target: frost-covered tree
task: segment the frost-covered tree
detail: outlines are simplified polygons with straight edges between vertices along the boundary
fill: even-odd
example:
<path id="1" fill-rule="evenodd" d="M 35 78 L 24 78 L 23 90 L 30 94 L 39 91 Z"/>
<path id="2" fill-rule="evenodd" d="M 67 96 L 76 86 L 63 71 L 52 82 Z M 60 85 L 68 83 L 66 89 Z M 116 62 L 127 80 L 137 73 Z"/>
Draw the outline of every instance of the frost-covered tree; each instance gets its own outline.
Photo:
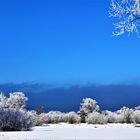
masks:
<path id="1" fill-rule="evenodd" d="M 12 92 L 14 93 L 10 93 L 10 95 L 7 101 L 7 105 L 11 108 L 15 108 L 20 109 L 25 107 L 26 103 L 27 100 L 28 102 L 28 98 L 25 96 L 26 95 L 21 92 Z"/>
<path id="2" fill-rule="evenodd" d="M 80 111 L 84 111 L 86 114 L 90 113 L 94 111 L 99 111 L 100 109 L 98 105 L 97 106 L 97 101 L 90 98 L 87 98 L 83 99 L 83 100 L 81 104 Z"/>
<path id="3" fill-rule="evenodd" d="M 112 33 L 117 36 L 120 35 L 124 34 L 126 32 L 130 33 L 134 32 L 138 33 L 137 34 L 139 38 L 138 28 L 137 28 L 140 24 L 139 25 L 140 21 L 140 0 L 111 0 L 111 4 L 109 13 L 111 17 L 117 18 L 115 19 L 118 20 L 114 25 L 115 29 L 115 32 Z"/>
<path id="4" fill-rule="evenodd" d="M 92 111 L 97 111 L 97 113 L 100 109 L 101 108 L 97 105 L 97 101 L 90 98 L 85 98 L 84 100 L 83 98 L 82 104 L 81 102 L 80 106 L 81 104 L 79 113 L 80 115 L 82 120 L 80 121 L 85 122 L 85 118 L 88 114 L 94 112 Z"/>
<path id="5" fill-rule="evenodd" d="M 23 110 L 21 110 L 13 108 L 0 108 L 0 131 L 21 131 L 30 130 L 34 125 L 32 117 L 27 111 Z"/>
<path id="6" fill-rule="evenodd" d="M 5 94 L 1 93 L 0 94 L 0 108 L 6 108 L 7 106 L 7 97 L 3 95 Z"/>

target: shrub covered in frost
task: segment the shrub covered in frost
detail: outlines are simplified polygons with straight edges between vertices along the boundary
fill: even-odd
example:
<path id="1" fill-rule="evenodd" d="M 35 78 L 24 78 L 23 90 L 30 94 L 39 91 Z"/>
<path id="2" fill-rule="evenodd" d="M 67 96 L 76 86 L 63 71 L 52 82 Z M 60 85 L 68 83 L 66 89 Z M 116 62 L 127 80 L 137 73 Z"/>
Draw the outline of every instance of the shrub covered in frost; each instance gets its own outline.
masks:
<path id="1" fill-rule="evenodd" d="M 108 123 L 114 123 L 115 121 L 114 112 L 112 112 L 107 110 L 102 112 L 105 116 L 107 120 Z"/>
<path id="2" fill-rule="evenodd" d="M 91 124 L 106 124 L 107 123 L 107 119 L 104 114 L 102 114 L 98 112 L 92 112 L 91 114 L 90 112 L 86 118 L 86 123 Z"/>
<path id="3" fill-rule="evenodd" d="M 63 122 L 64 118 L 64 113 L 57 111 L 51 111 L 47 113 L 41 113 L 39 116 L 38 123 L 39 125 L 43 124 L 58 123 Z"/>
<path id="4" fill-rule="evenodd" d="M 130 109 L 126 107 L 122 107 L 121 109 L 115 112 L 107 111 L 105 111 L 105 114 L 107 118 L 109 124 L 110 123 L 132 123 L 131 114 L 133 113 L 133 109 Z"/>
<path id="5" fill-rule="evenodd" d="M 37 125 L 42 126 L 40 125 L 51 123 L 49 121 L 49 117 L 47 113 L 40 113 L 42 114 L 38 115 Z"/>
<path id="6" fill-rule="evenodd" d="M 80 116 L 76 113 L 74 112 L 64 113 L 57 111 L 51 111 L 48 113 L 42 113 L 39 115 L 38 116 L 37 121 L 37 125 L 50 124 L 61 123 L 61 122 L 76 123 L 80 123 L 81 121 L 81 120 Z"/>
<path id="7" fill-rule="evenodd" d="M 34 124 L 33 121 L 32 117 L 27 111 L 11 108 L 0 108 L 0 131 L 21 131 L 30 130 Z"/>
<path id="8" fill-rule="evenodd" d="M 47 113 L 49 120 L 50 123 L 58 123 L 63 121 L 64 113 L 63 113 L 59 111 L 49 111 L 51 112 Z"/>
<path id="9" fill-rule="evenodd" d="M 132 122 L 131 117 L 132 112 L 133 114 L 133 110 L 126 107 L 122 107 L 121 109 L 116 112 L 118 116 L 120 116 L 122 119 L 121 123 L 131 123 Z"/>
<path id="10" fill-rule="evenodd" d="M 108 123 L 123 123 L 124 121 L 124 116 L 121 114 L 114 112 L 109 111 L 105 111 L 104 113 Z"/>
<path id="11" fill-rule="evenodd" d="M 132 122 L 136 124 L 140 124 L 140 110 L 136 110 L 131 114 L 131 118 Z"/>
<path id="12" fill-rule="evenodd" d="M 81 118 L 77 113 L 73 112 L 70 112 L 66 114 L 65 117 L 66 120 L 65 121 L 71 124 L 80 123 L 81 122 Z"/>
<path id="13" fill-rule="evenodd" d="M 14 93 L 10 93 L 10 94 L 9 98 L 8 98 L 2 94 L 0 94 L 0 131 L 15 131 L 26 130 L 30 130 L 32 126 L 36 125 L 35 124 L 35 120 L 36 120 L 31 113 L 32 112 L 28 112 L 25 110 L 22 109 L 25 107 L 26 101 L 29 99 L 21 92 L 12 92 Z"/>
<path id="14" fill-rule="evenodd" d="M 108 123 L 124 123 L 124 116 L 121 114 L 119 114 L 115 112 L 111 112 L 105 117 L 107 117 Z"/>
<path id="15" fill-rule="evenodd" d="M 29 113 L 29 114 L 32 118 L 34 126 L 37 126 L 39 122 L 39 120 L 38 122 L 39 116 L 36 111 L 32 110 L 27 112 Z"/>

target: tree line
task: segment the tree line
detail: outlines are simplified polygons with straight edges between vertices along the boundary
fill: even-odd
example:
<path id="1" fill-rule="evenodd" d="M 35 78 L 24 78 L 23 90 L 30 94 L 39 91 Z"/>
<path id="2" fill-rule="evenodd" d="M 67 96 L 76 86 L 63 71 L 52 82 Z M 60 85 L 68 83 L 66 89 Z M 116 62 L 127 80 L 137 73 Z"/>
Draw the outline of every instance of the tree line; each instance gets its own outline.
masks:
<path id="1" fill-rule="evenodd" d="M 59 123 L 63 122 L 73 124 L 83 123 L 92 124 L 97 124 L 118 123 L 128 123 L 139 124 L 140 122 L 140 106 L 133 108 L 123 107 L 119 110 L 112 112 L 113 111 L 104 110 L 102 111 L 96 100 L 89 98 L 84 98 L 80 104 L 79 111 L 77 112 L 71 111 L 73 112 L 66 112 L 54 111 L 46 112 L 43 110 L 26 110 L 26 104 L 28 100 L 24 93 L 20 92 L 14 92 L 9 94 L 9 97 L 4 96 L 4 94 L 0 93 L 0 131 L 24 131 L 31 130 L 35 126 L 41 126 L 45 124 L 52 124 Z"/>

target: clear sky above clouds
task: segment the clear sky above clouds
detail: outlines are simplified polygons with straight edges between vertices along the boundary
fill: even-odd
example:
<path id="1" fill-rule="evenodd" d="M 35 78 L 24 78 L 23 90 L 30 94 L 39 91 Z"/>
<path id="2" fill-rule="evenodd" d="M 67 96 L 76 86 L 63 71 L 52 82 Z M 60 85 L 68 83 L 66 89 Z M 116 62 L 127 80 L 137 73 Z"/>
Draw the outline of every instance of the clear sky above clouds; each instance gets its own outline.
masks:
<path id="1" fill-rule="evenodd" d="M 33 81 L 37 82 L 56 83 L 79 83 L 84 82 L 108 84 L 109 83 L 116 83 L 139 82 L 140 74 L 140 39 L 137 38 L 135 34 L 130 36 L 126 35 L 119 37 L 112 37 L 113 26 L 112 24 L 113 20 L 109 17 L 108 13 L 110 2 L 110 0 L 4 0 L 0 2 L 0 83 L 7 82 L 12 82 L 16 83 Z"/>

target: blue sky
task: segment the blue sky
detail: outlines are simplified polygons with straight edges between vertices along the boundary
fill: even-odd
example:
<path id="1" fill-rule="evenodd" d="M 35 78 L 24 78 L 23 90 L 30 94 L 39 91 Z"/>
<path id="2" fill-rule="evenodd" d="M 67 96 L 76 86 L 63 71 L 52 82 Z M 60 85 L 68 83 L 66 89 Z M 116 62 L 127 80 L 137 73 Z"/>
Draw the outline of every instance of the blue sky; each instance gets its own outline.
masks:
<path id="1" fill-rule="evenodd" d="M 126 83 L 139 83 L 140 79 L 140 39 L 138 39 L 134 33 L 129 38 L 127 34 L 119 37 L 112 37 L 113 26 L 112 23 L 113 19 L 109 18 L 108 12 L 110 3 L 110 0 L 19 0 L 5 0 L 0 2 L 0 78 L 0 83 L 13 82 L 13 83 L 28 82 L 32 81 L 44 83 L 96 83 L 103 84 Z"/>

